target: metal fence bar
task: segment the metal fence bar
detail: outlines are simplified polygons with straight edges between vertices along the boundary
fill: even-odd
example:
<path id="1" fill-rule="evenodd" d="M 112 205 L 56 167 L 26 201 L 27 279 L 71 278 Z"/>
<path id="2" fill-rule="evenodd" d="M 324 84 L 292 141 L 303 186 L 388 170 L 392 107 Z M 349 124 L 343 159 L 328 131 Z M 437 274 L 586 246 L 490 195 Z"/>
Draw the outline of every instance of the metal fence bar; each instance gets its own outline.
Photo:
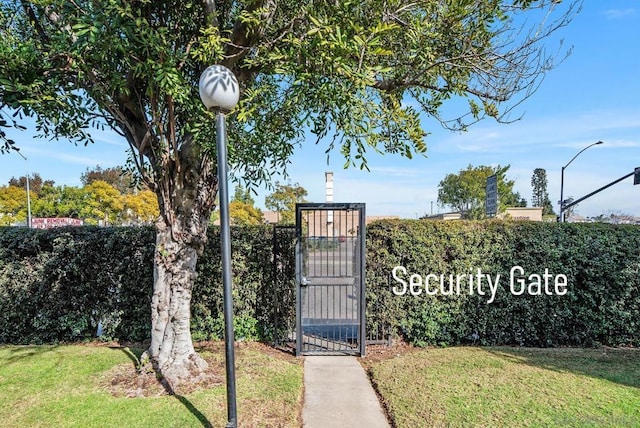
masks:
<path id="1" fill-rule="evenodd" d="M 296 235 L 297 239 L 296 254 L 296 350 L 297 354 L 310 353 L 344 353 L 364 355 L 365 333 L 366 329 L 361 312 L 365 306 L 365 296 L 364 271 L 360 265 L 364 260 L 364 234 L 364 204 L 297 204 L 296 209 Z"/>

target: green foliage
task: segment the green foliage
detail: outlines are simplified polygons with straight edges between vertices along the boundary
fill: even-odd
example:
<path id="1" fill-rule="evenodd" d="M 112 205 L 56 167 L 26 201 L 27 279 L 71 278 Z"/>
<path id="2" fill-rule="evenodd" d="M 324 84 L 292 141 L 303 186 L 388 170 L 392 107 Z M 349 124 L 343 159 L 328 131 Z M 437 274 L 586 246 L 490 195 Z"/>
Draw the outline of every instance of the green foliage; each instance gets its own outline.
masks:
<path id="1" fill-rule="evenodd" d="M 413 343 L 421 345 L 476 343 L 487 345 L 551 346 L 637 346 L 640 335 L 640 282 L 637 274 L 640 267 L 640 228 L 634 226 L 491 221 L 482 222 L 384 221 L 368 226 L 367 283 L 368 330 L 379 329 L 379 323 L 387 323 L 387 331 L 398 331 Z M 488 303 L 488 296 L 467 293 L 451 296 L 410 295 L 396 296 L 389 289 L 398 284 L 391 276 L 392 268 L 403 265 L 409 274 L 475 274 L 479 268 L 486 274 L 501 276 L 494 302 Z M 534 273 L 542 275 L 547 268 L 550 273 L 567 275 L 567 295 L 512 295 L 509 286 L 510 269 L 514 266 L 521 266 L 527 275 Z"/>
<path id="2" fill-rule="evenodd" d="M 229 214 L 231 222 L 234 225 L 246 226 L 255 225 L 259 225 L 263 223 L 263 215 L 260 209 L 254 206 L 255 202 L 251 194 L 250 190 L 246 189 L 241 186 L 236 186 L 233 198 L 229 205 Z"/>
<path id="3" fill-rule="evenodd" d="M 81 228 L 62 228 L 48 231 L 13 228 L 0 228 L 0 322 L 1 327 L 0 343 L 45 343 L 80 340 L 93 337 L 101 321 L 109 337 L 134 337 L 147 334 L 147 329 L 140 329 L 140 321 L 150 317 L 149 303 L 151 287 L 144 287 L 145 278 L 151 284 L 150 274 L 153 249 L 153 231 L 149 229 L 107 229 L 85 227 Z"/>
<path id="4" fill-rule="evenodd" d="M 0 343 L 49 343 L 89 339 L 95 336 L 99 322 L 103 330 L 103 338 L 130 341 L 141 341 L 147 339 L 150 329 L 150 304 L 153 276 L 154 232 L 152 228 L 105 228 L 83 227 L 40 230 L 17 228 L 0 228 Z M 232 228 L 233 261 L 233 284 L 236 337 L 248 340 L 264 338 L 274 341 L 282 339 L 294 319 L 293 256 L 293 230 L 270 226 Z M 196 340 L 221 339 L 223 334 L 222 295 L 219 235 L 216 229 L 210 229 L 207 249 L 200 260 L 192 307 L 192 333 Z"/>
<path id="5" fill-rule="evenodd" d="M 122 132 L 135 154 L 134 164 L 151 180 L 148 167 L 170 170 L 160 153 L 176 161 L 192 148 L 182 144 L 192 139 L 212 152 L 215 142 L 212 121 L 197 97 L 198 76 L 207 65 L 218 63 L 229 67 L 241 83 L 241 103 L 232 115 L 237 119 L 230 128 L 230 160 L 254 181 L 268 180 L 272 171 L 284 168 L 296 144 L 305 141 L 304 129 L 308 129 L 331 150 L 335 148 L 345 157 L 345 164 L 365 168 L 367 150 L 410 156 L 426 153 L 425 132 L 419 116 L 422 112 L 451 129 L 461 130 L 484 117 L 508 121 L 510 109 L 532 94 L 556 58 L 541 48 L 542 41 L 567 24 L 576 12 L 575 4 L 561 5 L 557 2 L 518 2 L 518 8 L 508 1 L 390 2 L 319 1 L 239 2 L 136 2 L 108 0 L 98 6 L 89 1 L 41 0 L 21 3 L 4 1 L 0 7 L 0 107 L 6 106 L 23 115 L 36 116 L 40 133 L 52 137 L 65 136 L 85 143 L 89 126 L 111 126 Z M 469 108 L 450 117 L 440 115 L 446 100 L 466 97 Z M 0 140 L 6 150 L 15 144 L 7 141 L 2 128 L 19 125 L 3 115 L 0 124 Z M 513 22 L 521 13 L 532 17 L 524 27 Z"/>
<path id="6" fill-rule="evenodd" d="M 548 182 L 547 177 L 546 170 L 542 168 L 535 168 L 531 179 L 532 193 L 532 206 L 537 207 L 543 207 L 543 216 L 555 216 L 552 203 L 550 201 L 547 189 Z"/>
<path id="7" fill-rule="evenodd" d="M 297 183 L 292 185 L 291 183 L 283 184 L 276 182 L 274 191 L 265 197 L 265 207 L 280 214 L 280 219 L 279 223 L 284 224 L 295 224 L 295 207 L 296 203 L 306 202 L 307 190 L 305 189 Z"/>
<path id="8" fill-rule="evenodd" d="M 406 221 L 378 221 L 367 228 L 367 331 L 401 336 L 418 345 L 449 345 L 475 343 L 486 345 L 555 346 L 639 346 L 640 333 L 640 227 L 620 225 L 483 221 Z M 82 228 L 58 228 L 47 231 L 0 227 L 0 343 L 51 343 L 93 338 L 100 321 L 106 339 L 145 341 L 149 333 L 154 237 L 152 228 Z M 236 336 L 247 340 L 260 339 L 281 343 L 295 327 L 294 236 L 292 228 L 264 226 L 232 227 L 233 292 Z M 192 306 L 192 333 L 195 340 L 221 339 L 223 334 L 222 288 L 218 229 L 209 229 L 209 244 L 200 259 Z M 389 290 L 397 284 L 390 275 L 394 266 L 404 266 L 409 274 L 467 274 L 481 272 L 501 277 L 494 301 L 488 304 L 489 296 L 465 293 L 451 296 L 397 296 Z M 566 274 L 568 280 L 567 295 L 511 295 L 508 285 L 511 267 L 520 266 L 528 273 Z"/>
<path id="9" fill-rule="evenodd" d="M 142 190 L 133 194 L 129 187 L 125 195 L 114 186 L 97 178 L 107 173 L 106 178 L 112 181 L 118 169 L 110 169 L 103 171 L 99 169 L 85 173 L 82 180 L 88 183 L 82 188 L 71 186 L 54 186 L 52 181 L 44 181 L 35 173 L 35 188 L 30 188 L 32 217 L 66 217 L 83 219 L 87 225 L 103 224 L 108 225 L 152 224 L 159 215 L 157 196 L 149 190 Z M 12 180 L 10 186 L 0 186 L 0 226 L 6 226 L 21 222 L 26 222 L 27 213 L 26 182 L 22 178 Z M 126 183 L 121 182 L 119 188 Z"/>
<path id="10" fill-rule="evenodd" d="M 464 218 L 471 219 L 485 218 L 486 184 L 487 178 L 492 175 L 497 175 L 498 208 L 498 212 L 503 212 L 504 208 L 526 206 L 526 202 L 518 193 L 513 191 L 515 181 L 506 179 L 506 173 L 510 166 L 500 167 L 481 166 L 475 167 L 470 165 L 465 169 L 456 174 L 449 174 L 438 184 L 438 202 L 443 206 L 447 205 L 459 212 L 463 213 Z"/>

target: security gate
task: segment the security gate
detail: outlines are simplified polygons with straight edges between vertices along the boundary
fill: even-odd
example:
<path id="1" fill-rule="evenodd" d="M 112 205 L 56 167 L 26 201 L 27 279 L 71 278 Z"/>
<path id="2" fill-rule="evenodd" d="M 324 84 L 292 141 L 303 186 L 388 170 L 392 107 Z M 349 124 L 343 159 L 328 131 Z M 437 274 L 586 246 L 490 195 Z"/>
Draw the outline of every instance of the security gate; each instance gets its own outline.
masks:
<path id="1" fill-rule="evenodd" d="M 296 205 L 296 354 L 353 354 L 365 356 L 365 203 L 307 203 Z"/>

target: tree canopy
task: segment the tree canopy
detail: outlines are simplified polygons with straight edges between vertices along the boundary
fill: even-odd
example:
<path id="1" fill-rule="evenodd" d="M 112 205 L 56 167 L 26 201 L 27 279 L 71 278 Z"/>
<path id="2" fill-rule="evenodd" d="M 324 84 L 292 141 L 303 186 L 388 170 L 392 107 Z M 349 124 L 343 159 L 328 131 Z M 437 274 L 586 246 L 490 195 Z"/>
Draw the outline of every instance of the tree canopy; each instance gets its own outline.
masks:
<path id="1" fill-rule="evenodd" d="M 547 189 L 548 183 L 546 170 L 542 168 L 535 168 L 531 179 L 532 193 L 532 206 L 537 207 L 543 207 L 543 215 L 555 215 L 552 203 L 550 201 Z"/>
<path id="2" fill-rule="evenodd" d="M 306 202 L 305 198 L 308 194 L 307 190 L 302 187 L 299 183 L 292 184 L 290 183 L 284 184 L 277 182 L 275 185 L 275 190 L 270 194 L 265 197 L 265 206 L 266 208 L 279 213 L 279 223 L 284 224 L 295 224 L 295 207 L 296 203 Z"/>
<path id="3" fill-rule="evenodd" d="M 237 184 L 232 201 L 230 202 L 229 209 L 230 220 L 233 225 L 258 225 L 263 223 L 263 216 L 261 210 L 255 207 L 255 202 L 249 190 Z"/>
<path id="4" fill-rule="evenodd" d="M 487 177 L 497 175 L 498 208 L 498 212 L 502 212 L 508 207 L 517 207 L 526 206 L 526 202 L 519 193 L 513 191 L 515 182 L 506 178 L 506 173 L 511 166 L 502 167 L 499 165 L 495 167 L 485 166 L 474 167 L 470 165 L 465 169 L 461 170 L 456 174 L 448 174 L 438 185 L 438 201 L 441 205 L 450 207 L 463 214 L 464 218 L 476 219 L 485 217 L 486 187 Z"/>
<path id="5" fill-rule="evenodd" d="M 153 224 L 156 220 L 159 213 L 157 199 L 154 193 L 148 190 L 143 190 L 136 193 L 123 194 L 117 189 L 105 181 L 95 180 L 83 187 L 67 186 L 57 186 L 50 180 L 43 181 L 38 173 L 34 173 L 30 180 L 31 217 L 66 217 L 82 219 L 85 224 L 94 225 L 101 224 L 106 226 L 111 225 Z M 20 223 L 26 223 L 27 217 L 26 176 L 18 179 L 12 178 L 7 186 L 0 186 L 0 225 L 12 225 Z"/>
<path id="6" fill-rule="evenodd" d="M 98 180 L 106 182 L 123 194 L 135 193 L 136 189 L 136 181 L 131 172 L 120 166 L 103 168 L 98 165 L 93 168 L 87 168 L 85 172 L 81 175 L 81 183 L 86 186 Z"/>
<path id="7" fill-rule="evenodd" d="M 3 28 L 0 46 L 0 105 L 37 117 L 39 130 L 51 136 L 65 136 L 86 142 L 88 126 L 106 124 L 121 132 L 132 146 L 135 163 L 153 180 L 148 168 L 167 167 L 189 136 L 210 148 L 214 129 L 197 96 L 197 77 L 207 64 L 220 63 L 232 69 L 242 85 L 243 96 L 232 126 L 232 164 L 249 166 L 245 173 L 256 179 L 268 179 L 267 171 L 284 167 L 294 144 L 302 141 L 306 127 L 319 138 L 331 136 L 329 147 L 339 147 L 348 164 L 366 165 L 366 148 L 408 155 L 426 150 L 419 110 L 453 129 L 461 129 L 486 116 L 508 121 L 511 107 L 531 94 L 557 57 L 547 54 L 537 43 L 568 23 L 576 8 L 573 4 L 562 9 L 558 1 L 404 1 L 281 2 L 175 1 L 152 2 L 104 1 L 97 8 L 94 2 L 49 0 L 36 2 L 2 2 L 0 20 Z M 458 96 L 468 97 L 468 110 L 458 117 L 444 118 L 439 111 L 445 100 Z M 519 15 L 538 10 L 541 20 L 525 29 Z"/>

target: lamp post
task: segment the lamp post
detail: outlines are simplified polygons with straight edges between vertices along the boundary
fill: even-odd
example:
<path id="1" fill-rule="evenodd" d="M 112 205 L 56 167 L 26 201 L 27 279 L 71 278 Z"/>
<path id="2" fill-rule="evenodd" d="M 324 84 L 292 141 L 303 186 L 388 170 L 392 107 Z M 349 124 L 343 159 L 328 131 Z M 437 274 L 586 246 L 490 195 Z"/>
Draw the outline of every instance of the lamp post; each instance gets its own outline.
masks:
<path id="1" fill-rule="evenodd" d="M 29 171 L 27 158 L 18 151 L 15 152 L 24 159 L 27 164 L 26 182 L 27 202 L 27 227 L 30 228 L 32 227 L 31 204 L 30 195 L 30 175 Z"/>
<path id="2" fill-rule="evenodd" d="M 225 428 L 237 428 L 237 416 L 235 374 L 234 333 L 233 325 L 231 255 L 229 209 L 227 174 L 227 150 L 225 113 L 233 109 L 239 99 L 239 86 L 236 78 L 228 68 L 220 65 L 212 65 L 203 72 L 199 81 L 199 91 L 201 99 L 205 106 L 216 113 L 216 128 L 217 158 L 220 216 L 223 293 L 223 307 L 225 327 L 225 348 L 228 422 Z"/>
<path id="3" fill-rule="evenodd" d="M 564 172 L 567 167 L 582 153 L 586 150 L 593 146 L 603 144 L 602 140 L 591 144 L 585 147 L 581 150 L 565 165 L 561 169 L 561 179 L 560 202 L 560 222 L 564 222 L 564 206 L 565 206 L 563 193 L 564 183 Z"/>

